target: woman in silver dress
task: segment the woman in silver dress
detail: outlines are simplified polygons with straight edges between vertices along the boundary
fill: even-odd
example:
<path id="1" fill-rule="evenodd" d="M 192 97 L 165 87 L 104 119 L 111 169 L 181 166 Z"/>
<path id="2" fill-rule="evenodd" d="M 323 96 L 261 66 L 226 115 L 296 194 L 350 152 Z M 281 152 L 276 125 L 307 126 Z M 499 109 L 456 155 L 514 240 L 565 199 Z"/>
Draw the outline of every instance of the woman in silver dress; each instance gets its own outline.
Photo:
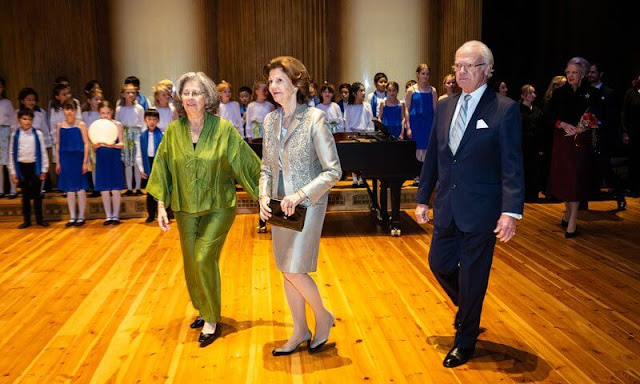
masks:
<path id="1" fill-rule="evenodd" d="M 281 227 L 272 226 L 272 239 L 276 264 L 283 274 L 285 294 L 293 317 L 293 333 L 286 343 L 272 351 L 274 356 L 291 354 L 303 343 L 308 342 L 310 352 L 318 351 L 326 342 L 335 318 L 324 306 L 318 288 L 308 273 L 316 271 L 319 245 L 330 188 L 340 179 L 342 172 L 333 136 L 325 119 L 325 112 L 308 106 L 310 77 L 304 65 L 293 57 L 283 56 L 272 59 L 262 70 L 269 83 L 269 90 L 280 107 L 266 116 L 264 123 L 263 154 L 259 189 L 260 197 L 260 217 L 265 221 L 271 217 L 269 202 L 272 197 L 282 199 L 281 208 L 286 215 L 292 215 L 298 204 L 307 207 L 305 223 L 302 233 Z M 312 341 L 305 314 L 305 303 L 309 304 L 313 311 L 315 319 L 315 336 Z"/>

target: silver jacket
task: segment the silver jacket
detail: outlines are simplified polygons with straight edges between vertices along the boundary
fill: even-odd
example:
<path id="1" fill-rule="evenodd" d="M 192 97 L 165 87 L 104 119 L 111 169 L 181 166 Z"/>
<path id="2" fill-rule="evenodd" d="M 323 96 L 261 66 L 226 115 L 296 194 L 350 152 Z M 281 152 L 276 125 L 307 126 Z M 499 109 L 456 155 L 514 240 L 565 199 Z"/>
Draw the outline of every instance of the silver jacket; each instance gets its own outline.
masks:
<path id="1" fill-rule="evenodd" d="M 292 194 L 300 190 L 305 193 L 311 205 L 315 205 L 340 179 L 342 171 L 334 139 L 326 120 L 326 116 L 324 112 L 316 108 L 309 107 L 304 104 L 299 104 L 296 109 L 292 123 L 281 143 L 281 130 L 282 110 L 279 109 L 268 114 L 264 120 L 264 127 L 263 150 L 259 191 L 260 195 L 276 197 L 279 181 L 279 156 L 281 156 L 283 181 L 286 193 Z"/>

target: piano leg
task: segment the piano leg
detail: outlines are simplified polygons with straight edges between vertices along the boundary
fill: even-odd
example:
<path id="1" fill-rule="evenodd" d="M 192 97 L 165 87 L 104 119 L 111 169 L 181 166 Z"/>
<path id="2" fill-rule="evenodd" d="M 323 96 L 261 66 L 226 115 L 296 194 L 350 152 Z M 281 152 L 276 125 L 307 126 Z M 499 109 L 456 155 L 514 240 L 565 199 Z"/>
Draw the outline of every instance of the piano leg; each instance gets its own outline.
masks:
<path id="1" fill-rule="evenodd" d="M 400 216 L 401 188 L 404 181 L 389 181 L 388 184 L 390 188 L 391 198 L 391 204 L 392 208 L 390 228 L 391 232 L 391 236 L 398 237 L 401 235 L 400 222 Z"/>
<path id="2" fill-rule="evenodd" d="M 380 207 L 378 217 L 378 219 L 382 221 L 386 221 L 389 219 L 388 210 L 387 200 L 388 198 L 387 189 L 389 186 L 387 182 L 381 180 L 380 185 L 381 185 L 380 194 L 380 204 L 379 202 Z"/>
<path id="3" fill-rule="evenodd" d="M 377 179 L 372 179 L 372 185 L 371 189 L 365 179 L 365 185 L 371 201 L 371 210 L 377 212 L 379 211 L 378 198 L 377 184 Z"/>

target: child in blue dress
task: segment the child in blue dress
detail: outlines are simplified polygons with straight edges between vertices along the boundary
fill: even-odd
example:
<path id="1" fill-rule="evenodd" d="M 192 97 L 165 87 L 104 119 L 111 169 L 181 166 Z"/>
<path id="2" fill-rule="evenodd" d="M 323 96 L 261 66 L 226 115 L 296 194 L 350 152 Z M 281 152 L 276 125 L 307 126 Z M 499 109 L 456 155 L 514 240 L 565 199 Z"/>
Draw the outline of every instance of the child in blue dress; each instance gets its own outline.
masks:
<path id="1" fill-rule="evenodd" d="M 62 104 L 65 120 L 56 125 L 56 134 L 58 146 L 58 162 L 56 166 L 56 172 L 58 176 L 58 189 L 67 193 L 67 200 L 70 216 L 66 226 L 81 226 L 85 224 L 86 191 L 89 187 L 88 172 L 89 141 L 86 126 L 84 122 L 76 118 L 77 104 L 73 99 L 67 99 Z M 76 194 L 78 203 L 78 214 L 76 217 Z"/>
<path id="2" fill-rule="evenodd" d="M 428 64 L 421 64 L 416 68 L 417 83 L 408 89 L 406 97 L 406 109 L 409 116 L 408 121 L 407 134 L 411 135 L 416 142 L 416 158 L 422 164 L 426 155 L 427 148 L 436 105 L 438 97 L 436 89 L 429 84 L 430 70 Z M 416 178 L 414 185 L 417 185 L 420 179 Z"/>
<path id="3" fill-rule="evenodd" d="M 379 114 L 381 122 L 386 126 L 390 134 L 395 137 L 400 139 L 404 139 L 404 117 L 406 113 L 405 108 L 405 103 L 397 99 L 399 85 L 396 81 L 392 81 L 387 84 L 386 92 L 387 90 L 387 99 L 381 102 Z"/>
<path id="4" fill-rule="evenodd" d="M 124 146 L 123 139 L 123 128 L 121 123 L 112 119 L 114 112 L 113 105 L 104 99 L 99 106 L 100 118 L 111 120 L 115 123 L 118 129 L 118 138 L 114 144 L 96 143 L 92 143 L 96 153 L 96 162 L 95 166 L 96 178 L 95 189 L 101 193 L 106 219 L 103 225 L 120 225 L 119 216 L 121 197 L 120 191 L 125 188 L 125 184 L 121 159 L 121 151 Z"/>

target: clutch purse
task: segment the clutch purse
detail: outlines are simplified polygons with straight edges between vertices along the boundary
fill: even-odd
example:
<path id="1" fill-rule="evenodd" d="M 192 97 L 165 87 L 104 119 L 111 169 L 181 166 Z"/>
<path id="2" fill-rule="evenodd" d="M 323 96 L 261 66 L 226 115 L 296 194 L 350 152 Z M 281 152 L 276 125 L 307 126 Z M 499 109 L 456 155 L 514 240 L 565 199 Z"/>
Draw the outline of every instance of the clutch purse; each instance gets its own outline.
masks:
<path id="1" fill-rule="evenodd" d="M 273 225 L 290 229 L 300 232 L 303 230 L 306 213 L 306 208 L 300 205 L 296 205 L 294 214 L 290 216 L 286 216 L 282 210 L 281 205 L 281 200 L 271 198 L 269 205 L 272 211 L 272 217 L 267 221 Z"/>

